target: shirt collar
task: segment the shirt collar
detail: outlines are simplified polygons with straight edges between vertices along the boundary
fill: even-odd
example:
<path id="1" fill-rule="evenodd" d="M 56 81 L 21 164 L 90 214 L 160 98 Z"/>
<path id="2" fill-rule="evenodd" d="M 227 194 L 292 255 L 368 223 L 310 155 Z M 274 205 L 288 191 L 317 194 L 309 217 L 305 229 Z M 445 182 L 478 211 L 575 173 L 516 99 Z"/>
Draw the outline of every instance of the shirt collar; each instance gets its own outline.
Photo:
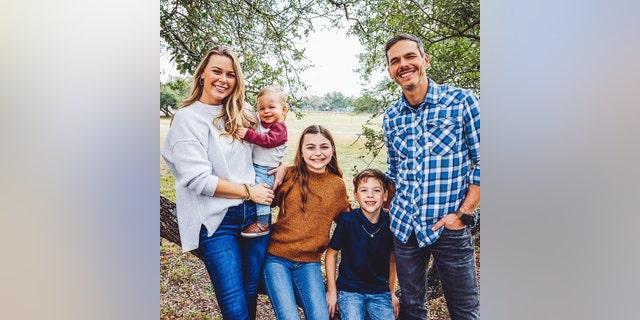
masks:
<path id="1" fill-rule="evenodd" d="M 420 109 L 425 108 L 427 104 L 435 105 L 438 101 L 439 91 L 439 86 L 436 82 L 429 78 L 428 78 L 428 88 L 427 93 L 423 101 L 416 109 L 412 108 L 406 99 L 404 93 L 402 93 L 401 103 L 401 107 L 412 110 L 416 110 Z"/>

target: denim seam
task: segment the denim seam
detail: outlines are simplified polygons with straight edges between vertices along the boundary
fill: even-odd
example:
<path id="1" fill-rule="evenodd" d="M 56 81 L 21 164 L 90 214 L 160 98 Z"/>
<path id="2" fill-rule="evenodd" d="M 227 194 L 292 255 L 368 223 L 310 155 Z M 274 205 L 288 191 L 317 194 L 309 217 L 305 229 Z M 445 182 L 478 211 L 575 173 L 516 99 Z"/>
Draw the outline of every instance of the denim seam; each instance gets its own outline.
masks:
<path id="1" fill-rule="evenodd" d="M 298 294 L 300 298 L 300 303 L 302 306 L 303 310 L 305 314 L 305 318 L 309 317 L 308 312 L 308 306 L 306 301 L 304 295 L 303 295 L 299 285 L 298 284 L 295 277 L 292 277 L 292 282 L 295 287 L 295 288 L 299 294 Z"/>
<path id="2" fill-rule="evenodd" d="M 243 201 L 242 205 L 243 213 L 242 218 L 243 216 L 242 223 L 242 229 L 244 229 L 246 223 L 247 217 L 246 201 Z"/>

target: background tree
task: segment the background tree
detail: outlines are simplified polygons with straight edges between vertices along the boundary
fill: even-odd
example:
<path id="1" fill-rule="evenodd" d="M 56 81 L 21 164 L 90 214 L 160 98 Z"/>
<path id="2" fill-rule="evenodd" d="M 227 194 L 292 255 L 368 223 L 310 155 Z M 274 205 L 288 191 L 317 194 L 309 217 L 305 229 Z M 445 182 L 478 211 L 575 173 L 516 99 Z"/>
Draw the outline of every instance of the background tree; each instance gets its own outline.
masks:
<path id="1" fill-rule="evenodd" d="M 176 77 L 172 77 L 165 83 L 160 83 L 160 111 L 164 113 L 165 116 L 169 117 L 173 115 L 173 110 L 175 110 L 179 104 L 183 102 L 188 96 L 190 92 L 190 88 L 189 79 L 187 79 Z"/>
<path id="2" fill-rule="evenodd" d="M 358 55 L 360 66 L 358 70 L 366 81 L 370 81 L 373 74 L 387 74 L 386 69 L 387 65 L 384 50 L 384 45 L 388 39 L 399 33 L 411 33 L 423 40 L 426 52 L 431 58 L 431 66 L 427 72 L 429 77 L 440 83 L 447 83 L 479 92 L 480 86 L 479 78 L 480 66 L 480 13 L 479 0 L 464 1 L 450 0 L 415 1 L 385 1 L 365 0 L 363 1 L 328 1 L 335 7 L 343 10 L 345 19 L 349 22 L 348 33 L 357 37 L 365 50 Z M 332 24 L 339 29 L 344 25 L 344 21 L 336 20 Z M 392 81 L 386 79 L 378 85 Z M 378 89 L 387 89 L 384 86 Z"/>
<path id="3" fill-rule="evenodd" d="M 374 98 L 367 92 L 362 95 L 353 101 L 354 113 L 373 113 L 378 110 L 375 108 L 381 103 Z"/>
<path id="4" fill-rule="evenodd" d="M 328 105 L 328 110 L 333 111 L 343 111 L 348 108 L 351 108 L 352 106 L 353 99 L 344 95 L 342 92 L 335 91 L 324 94 L 324 98 Z"/>
<path id="5" fill-rule="evenodd" d="M 302 107 L 302 110 L 307 111 L 319 111 L 324 110 L 328 108 L 328 104 L 324 97 L 319 96 L 315 95 L 311 95 L 313 96 L 308 96 L 305 100 Z"/>
<path id="6" fill-rule="evenodd" d="M 430 56 L 431 66 L 427 70 L 428 76 L 439 83 L 453 85 L 473 90 L 480 95 L 480 7 L 479 0 L 461 1 L 456 0 L 406 1 L 382 1 L 372 0 L 350 1 L 336 1 L 329 0 L 330 4 L 343 12 L 345 19 L 348 23 L 348 33 L 357 37 L 364 50 L 358 56 L 360 65 L 357 70 L 366 82 L 371 82 L 373 75 L 384 74 L 384 78 L 373 87 L 368 89 L 366 93 L 376 98 L 372 111 L 374 118 L 398 98 L 401 89 L 388 77 L 384 45 L 388 39 L 399 33 L 410 33 L 423 40 L 426 54 Z M 364 130 L 363 135 L 368 139 L 380 139 L 384 136 L 381 134 L 382 128 L 371 131 Z M 333 20 L 333 27 L 343 28 L 344 20 Z M 370 141 L 371 146 L 383 146 L 382 141 Z M 368 150 L 377 155 L 379 150 Z"/>
<path id="7" fill-rule="evenodd" d="M 160 111 L 163 112 L 166 117 L 171 117 L 173 114 L 172 110 L 175 109 L 177 102 L 177 98 L 174 92 L 168 87 L 161 83 L 160 86 Z"/>
<path id="8" fill-rule="evenodd" d="M 384 0 L 329 1 L 315 0 L 281 1 L 252 0 L 236 1 L 214 1 L 160 0 L 161 49 L 167 52 L 182 74 L 191 75 L 201 57 L 215 44 L 228 44 L 239 53 L 247 80 L 248 100 L 255 104 L 255 95 L 263 86 L 277 84 L 290 92 L 290 104 L 294 110 L 298 110 L 305 96 L 307 86 L 300 78 L 300 73 L 313 65 L 306 59 L 303 44 L 314 30 L 314 24 L 325 18 L 336 28 L 348 28 L 348 33 L 357 37 L 365 50 L 358 55 L 360 66 L 357 70 L 368 84 L 371 80 L 372 75 L 386 75 L 386 64 L 383 46 L 390 37 L 401 32 L 412 33 L 424 40 L 426 52 L 430 55 L 432 63 L 428 71 L 429 76 L 436 81 L 471 89 L 479 93 L 480 89 L 479 80 L 480 19 L 479 0 L 463 1 L 454 0 L 408 1 Z M 367 89 L 372 96 L 377 97 L 376 111 L 381 112 L 398 97 L 399 89 L 388 78 Z"/>
<path id="9" fill-rule="evenodd" d="M 161 0 L 160 7 L 162 49 L 169 53 L 171 59 L 182 74 L 191 74 L 204 53 L 215 44 L 227 44 L 235 48 L 241 58 L 248 81 L 248 92 L 253 93 L 265 85 L 278 84 L 291 90 L 299 99 L 307 87 L 298 76 L 311 65 L 304 55 L 302 44 L 314 30 L 313 23 L 324 17 L 330 20 L 335 28 L 348 28 L 348 33 L 356 36 L 365 49 L 358 57 L 360 62 L 359 73 L 369 82 L 373 74 L 386 74 L 386 62 L 384 57 L 383 46 L 387 39 L 400 32 L 413 33 L 425 41 L 425 49 L 433 61 L 428 75 L 438 82 L 452 84 L 480 92 L 479 77 L 480 21 L 479 0 L 463 1 L 452 0 L 412 1 L 379 0 L 335 1 L 308 0 L 304 1 L 211 1 Z M 376 91 L 389 91 L 388 79 L 376 85 Z"/>
<path id="10" fill-rule="evenodd" d="M 238 54 L 241 61 L 247 84 L 247 99 L 255 105 L 255 96 L 262 87 L 269 85 L 278 85 L 289 91 L 289 104 L 295 112 L 300 106 L 307 86 L 300 78 L 300 73 L 310 67 L 311 63 L 306 58 L 303 43 L 314 29 L 313 22 L 320 17 L 338 19 L 340 15 L 322 0 L 277 1 L 255 0 L 235 1 L 173 0 L 161 0 L 160 4 L 161 50 L 165 50 L 182 74 L 191 75 L 206 52 L 217 43 L 231 46 Z"/>

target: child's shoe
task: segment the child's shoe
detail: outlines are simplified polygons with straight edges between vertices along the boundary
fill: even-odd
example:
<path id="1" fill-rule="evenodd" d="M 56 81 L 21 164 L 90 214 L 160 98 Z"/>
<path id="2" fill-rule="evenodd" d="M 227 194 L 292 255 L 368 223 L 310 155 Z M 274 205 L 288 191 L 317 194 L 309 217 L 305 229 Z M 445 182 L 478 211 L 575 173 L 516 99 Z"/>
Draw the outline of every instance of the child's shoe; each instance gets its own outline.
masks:
<path id="1" fill-rule="evenodd" d="M 257 221 L 247 227 L 241 232 L 241 236 L 249 238 L 252 238 L 261 236 L 269 234 L 269 227 L 268 225 L 264 225 Z"/>

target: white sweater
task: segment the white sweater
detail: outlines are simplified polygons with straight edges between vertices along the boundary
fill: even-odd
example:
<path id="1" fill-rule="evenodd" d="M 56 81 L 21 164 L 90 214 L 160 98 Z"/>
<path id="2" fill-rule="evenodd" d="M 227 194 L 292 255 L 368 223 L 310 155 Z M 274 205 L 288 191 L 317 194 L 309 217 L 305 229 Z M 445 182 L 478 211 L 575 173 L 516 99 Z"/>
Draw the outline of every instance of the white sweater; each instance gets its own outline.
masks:
<path id="1" fill-rule="evenodd" d="M 177 111 L 165 140 L 162 155 L 169 168 L 175 177 L 176 201 L 177 215 L 183 253 L 199 247 L 199 232 L 202 225 L 206 225 L 209 237 L 215 232 L 226 214 L 228 208 L 242 203 L 243 199 L 230 199 L 213 196 L 220 178 L 239 184 L 254 184 L 255 174 L 252 164 L 252 143 L 235 141 L 229 136 L 221 136 L 220 132 L 224 130 L 216 128 L 211 121 L 221 113 L 222 105 L 208 105 L 198 102 Z M 220 120 L 218 128 L 223 128 Z"/>

